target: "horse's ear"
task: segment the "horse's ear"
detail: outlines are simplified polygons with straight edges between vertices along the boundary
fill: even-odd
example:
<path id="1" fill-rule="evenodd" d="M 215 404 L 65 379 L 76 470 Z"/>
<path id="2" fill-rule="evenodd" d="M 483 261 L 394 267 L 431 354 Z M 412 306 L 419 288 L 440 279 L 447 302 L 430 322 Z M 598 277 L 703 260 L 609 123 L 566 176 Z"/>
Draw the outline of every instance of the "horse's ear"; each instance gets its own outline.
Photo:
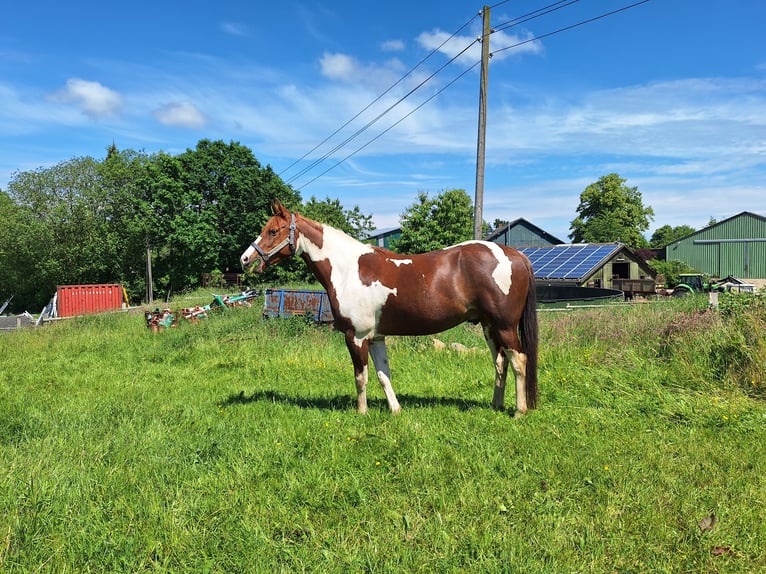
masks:
<path id="1" fill-rule="evenodd" d="M 287 211 L 286 209 L 279 199 L 274 199 L 272 202 L 272 210 L 275 216 L 276 215 L 282 215 L 286 213 Z"/>

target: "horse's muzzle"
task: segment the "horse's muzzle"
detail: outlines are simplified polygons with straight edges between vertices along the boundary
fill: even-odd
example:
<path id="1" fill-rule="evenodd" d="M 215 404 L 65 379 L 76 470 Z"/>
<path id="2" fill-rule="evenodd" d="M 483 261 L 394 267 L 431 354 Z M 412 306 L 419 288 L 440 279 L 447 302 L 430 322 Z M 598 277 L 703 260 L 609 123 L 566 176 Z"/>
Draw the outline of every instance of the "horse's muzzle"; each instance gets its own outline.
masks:
<path id="1" fill-rule="evenodd" d="M 261 273 L 265 267 L 265 262 L 263 257 L 259 255 L 253 250 L 253 252 L 243 254 L 240 258 L 241 267 L 246 272 Z"/>

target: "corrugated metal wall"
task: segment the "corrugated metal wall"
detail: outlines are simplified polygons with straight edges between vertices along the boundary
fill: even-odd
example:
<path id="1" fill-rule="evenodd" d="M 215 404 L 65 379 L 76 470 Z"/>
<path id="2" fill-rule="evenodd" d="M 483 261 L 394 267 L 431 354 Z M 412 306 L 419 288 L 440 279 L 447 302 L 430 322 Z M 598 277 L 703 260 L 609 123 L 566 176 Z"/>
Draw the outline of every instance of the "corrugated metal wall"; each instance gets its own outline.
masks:
<path id="1" fill-rule="evenodd" d="M 722 278 L 731 275 L 743 279 L 766 278 L 766 219 L 746 212 L 713 225 L 666 247 L 666 260 L 682 260 L 698 271 Z"/>
<path id="2" fill-rule="evenodd" d="M 118 284 L 92 284 L 90 285 L 66 285 L 57 287 L 58 315 L 62 317 L 70 317 L 80 315 L 120 309 L 123 301 L 123 287 Z"/>

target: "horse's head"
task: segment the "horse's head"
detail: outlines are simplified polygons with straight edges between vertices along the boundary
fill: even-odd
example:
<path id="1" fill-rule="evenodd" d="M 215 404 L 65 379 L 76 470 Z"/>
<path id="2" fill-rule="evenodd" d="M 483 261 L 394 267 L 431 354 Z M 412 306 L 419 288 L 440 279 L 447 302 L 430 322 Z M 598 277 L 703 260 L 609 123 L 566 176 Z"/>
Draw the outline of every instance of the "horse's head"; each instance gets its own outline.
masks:
<path id="1" fill-rule="evenodd" d="M 260 274 L 269 265 L 277 263 L 295 254 L 295 214 L 290 213 L 279 200 L 275 200 L 272 205 L 274 214 L 267 222 L 259 235 L 241 256 L 240 261 L 244 270 L 252 270 Z"/>

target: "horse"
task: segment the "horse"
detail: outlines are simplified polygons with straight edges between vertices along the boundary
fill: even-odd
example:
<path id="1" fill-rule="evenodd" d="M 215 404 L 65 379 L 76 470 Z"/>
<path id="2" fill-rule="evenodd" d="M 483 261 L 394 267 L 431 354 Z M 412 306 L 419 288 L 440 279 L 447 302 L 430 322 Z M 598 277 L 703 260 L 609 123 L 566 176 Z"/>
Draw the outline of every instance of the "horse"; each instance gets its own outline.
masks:
<path id="1" fill-rule="evenodd" d="M 292 256 L 300 256 L 327 292 L 334 318 L 334 328 L 343 333 L 353 365 L 357 394 L 357 412 L 367 414 L 368 359 L 370 355 L 391 412 L 397 415 L 401 408 L 393 389 L 385 336 L 422 336 L 441 332 L 465 322 L 480 323 L 494 362 L 495 380 L 492 408 L 503 411 L 508 364 L 514 370 L 516 389 L 516 417 L 536 407 L 538 331 L 534 274 L 529 260 L 515 249 L 492 242 L 473 240 L 423 254 L 403 255 L 358 241 L 339 230 L 288 210 L 278 199 L 272 203 L 273 214 L 258 236 L 242 254 L 240 260 L 244 270 L 262 273 L 266 268 Z"/>

